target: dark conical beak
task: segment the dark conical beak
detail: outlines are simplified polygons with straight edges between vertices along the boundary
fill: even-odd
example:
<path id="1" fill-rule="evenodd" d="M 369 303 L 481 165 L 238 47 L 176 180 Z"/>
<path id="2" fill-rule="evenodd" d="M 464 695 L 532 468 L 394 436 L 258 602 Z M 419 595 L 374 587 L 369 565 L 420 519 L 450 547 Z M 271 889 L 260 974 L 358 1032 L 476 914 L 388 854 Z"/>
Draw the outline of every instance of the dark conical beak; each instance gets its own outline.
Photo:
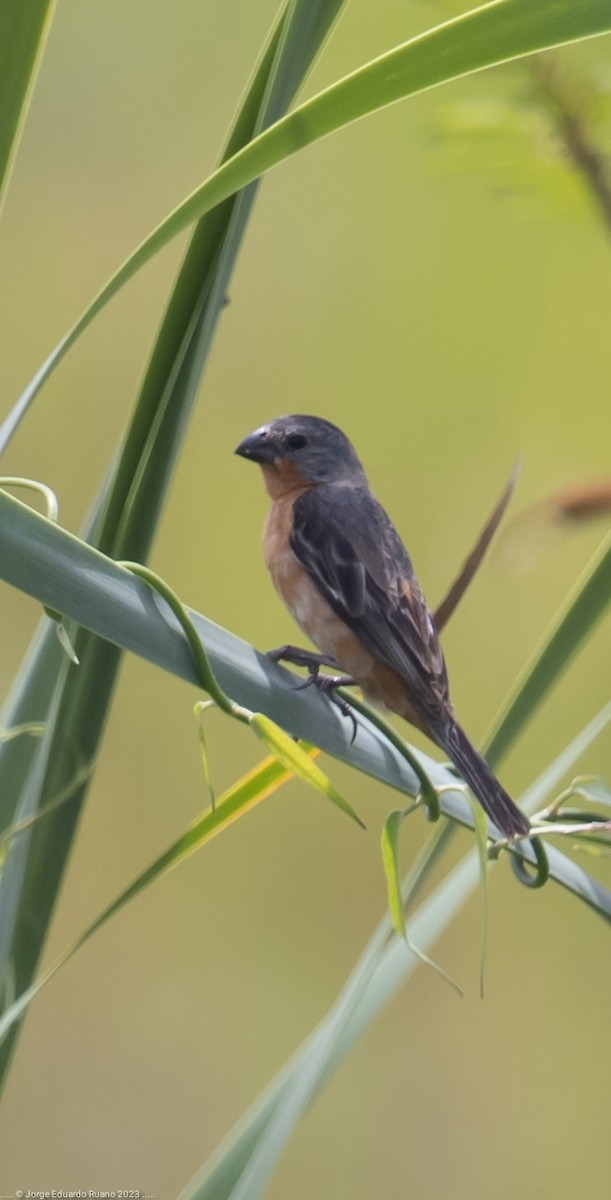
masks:
<path id="1" fill-rule="evenodd" d="M 268 464 L 274 462 L 277 457 L 277 450 L 267 428 L 263 427 L 247 436 L 236 448 L 234 453 L 244 458 L 260 464 Z"/>

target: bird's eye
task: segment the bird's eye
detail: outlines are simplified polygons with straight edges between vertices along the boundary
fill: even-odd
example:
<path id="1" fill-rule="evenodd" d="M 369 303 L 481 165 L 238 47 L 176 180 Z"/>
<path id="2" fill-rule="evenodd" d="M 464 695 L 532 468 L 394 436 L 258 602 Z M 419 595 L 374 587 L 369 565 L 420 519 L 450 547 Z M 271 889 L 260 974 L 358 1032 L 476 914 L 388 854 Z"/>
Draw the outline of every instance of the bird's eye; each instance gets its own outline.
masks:
<path id="1" fill-rule="evenodd" d="M 307 439 L 304 435 L 294 434 L 288 437 L 286 442 L 288 449 L 296 451 L 302 449 L 308 444 Z"/>

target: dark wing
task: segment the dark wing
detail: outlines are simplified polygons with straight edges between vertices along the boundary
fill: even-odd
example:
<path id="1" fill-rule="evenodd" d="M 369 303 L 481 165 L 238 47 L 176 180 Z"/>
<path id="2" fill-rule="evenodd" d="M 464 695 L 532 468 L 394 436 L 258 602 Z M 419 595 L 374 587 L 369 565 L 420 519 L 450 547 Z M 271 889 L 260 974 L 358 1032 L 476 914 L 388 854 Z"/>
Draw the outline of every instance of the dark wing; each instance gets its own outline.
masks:
<path id="1" fill-rule="evenodd" d="M 399 673 L 409 686 L 414 699 L 426 713 L 448 703 L 448 690 L 445 663 L 432 618 L 414 574 L 410 559 L 386 512 L 366 489 L 340 484 L 329 484 L 310 489 L 302 494 L 294 504 L 290 547 L 326 601 L 372 653 Z"/>

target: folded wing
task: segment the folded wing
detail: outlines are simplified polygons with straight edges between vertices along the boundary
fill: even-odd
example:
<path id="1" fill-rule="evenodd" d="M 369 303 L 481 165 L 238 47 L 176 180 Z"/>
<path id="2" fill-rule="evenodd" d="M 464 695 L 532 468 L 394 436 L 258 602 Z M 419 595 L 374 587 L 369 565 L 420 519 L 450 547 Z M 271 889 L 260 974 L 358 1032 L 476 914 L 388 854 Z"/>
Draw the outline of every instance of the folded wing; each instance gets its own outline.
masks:
<path id="1" fill-rule="evenodd" d="M 293 513 L 294 522 L 290 542 L 292 550 L 322 595 L 341 619 L 354 631 L 369 650 L 404 678 L 414 701 L 433 723 L 450 707 L 445 662 L 431 615 L 414 574 L 408 554 L 385 511 L 366 489 L 340 484 L 328 484 L 305 491 L 295 502 Z"/>

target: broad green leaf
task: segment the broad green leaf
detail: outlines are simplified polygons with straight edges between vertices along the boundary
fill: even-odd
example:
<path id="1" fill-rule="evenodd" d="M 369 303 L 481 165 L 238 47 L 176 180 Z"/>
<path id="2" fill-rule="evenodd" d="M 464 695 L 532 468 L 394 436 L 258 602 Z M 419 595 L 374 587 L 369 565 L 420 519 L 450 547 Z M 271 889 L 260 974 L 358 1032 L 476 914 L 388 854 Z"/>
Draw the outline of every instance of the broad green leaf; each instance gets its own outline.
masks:
<path id="1" fill-rule="evenodd" d="M 221 275 L 215 275 L 210 294 L 214 297 L 210 320 L 202 322 L 199 336 L 192 341 L 193 328 L 197 328 L 206 283 L 201 278 L 194 292 L 194 306 L 187 314 L 187 330 L 179 335 L 176 354 L 164 360 L 171 368 L 164 384 L 163 369 L 152 372 L 153 386 L 140 408 L 123 453 L 103 520 L 97 522 L 101 544 L 116 554 L 145 558 L 167 483 L 184 421 L 184 410 L 174 405 L 171 384 L 179 373 L 183 397 L 188 401 L 198 377 L 213 330 L 215 315 L 223 295 Z M 78 677 L 67 681 L 63 704 L 56 698 L 54 711 L 66 743 L 80 730 L 84 761 L 93 755 L 107 708 L 119 659 L 117 652 L 94 642 L 84 658 Z M 28 883 L 28 893 L 35 906 L 31 912 L 26 904 L 21 915 L 26 953 L 17 956 L 27 975 L 35 950 L 27 931 L 33 927 L 44 930 L 52 910 L 54 896 L 77 817 L 81 798 L 75 798 L 75 806 L 65 809 L 57 826 L 50 820 L 38 828 L 45 831 L 45 849 L 39 844 L 37 858 L 52 864 L 54 869 L 43 877 L 34 873 Z M 54 751 L 47 744 L 43 747 L 19 815 L 27 817 L 28 811 L 39 802 L 38 792 L 44 781 L 48 799 L 67 781 L 56 756 L 60 742 Z M 44 718 L 51 739 L 51 724 L 46 710 L 24 711 L 22 719 Z M 15 906 L 3 903 L 2 919 L 9 922 Z M 318 709 L 320 722 L 335 728 L 327 713 Z M 290 9 L 292 20 L 299 9 L 303 14 L 310 6 L 298 5 Z M 226 231 L 229 241 L 236 235 L 233 226 Z M 45 642 L 45 675 L 50 659 Z M 215 243 L 209 228 L 207 250 Z M 48 681 L 39 674 L 48 696 Z M 405 772 L 402 768 L 398 773 L 404 787 Z M 18 856 L 12 855 L 12 867 L 17 868 Z M 173 328 L 164 345 L 176 334 Z M 28 677 L 36 678 L 36 665 Z M 159 421 L 160 404 L 164 415 Z M 18 895 L 17 882 L 12 895 Z M 283 26 L 282 37 L 288 38 Z"/>
<path id="2" fill-rule="evenodd" d="M 54 6 L 51 0 L 4 0 L 0 6 L 0 206 L 6 187 L 32 89 Z"/>
<path id="3" fill-rule="evenodd" d="M 61 528 L 49 522 L 15 498 L 0 492 L 0 575 L 20 589 L 106 639 L 201 687 L 195 660 L 179 624 L 144 581 Z M 295 676 L 214 623 L 189 610 L 210 660 L 212 670 L 226 692 L 251 711 L 262 711 L 289 731 L 414 795 L 420 786 L 414 772 L 364 717 L 360 719 L 356 742 L 350 746 L 350 730 L 336 707 L 328 703 L 315 689 L 297 690 Z M 440 767 L 424 755 L 419 756 L 433 780 Z"/>
<path id="4" fill-rule="evenodd" d="M 257 192 L 255 185 L 201 217 L 196 226 L 176 282 L 150 360 L 121 455 L 120 465 L 108 499 L 103 527 L 95 544 L 116 557 L 143 559 L 147 557 L 130 538 L 130 528 L 140 530 L 155 526 L 185 431 L 185 423 L 198 394 L 200 382 Z M 344 0 L 298 0 L 285 5 L 272 30 L 231 131 L 220 162 L 232 157 L 263 129 L 284 112 L 307 73 Z"/>
<path id="5" fill-rule="evenodd" d="M 44 720 L 45 732 L 34 757 L 26 751 L 24 739 L 12 745 L 21 749 L 0 758 L 0 805 L 6 822 L 29 822 L 42 807 L 49 813 L 43 822 L 33 822 L 13 844 L 0 885 L 0 959 L 14 975 L 17 993 L 23 990 L 33 977 L 86 792 L 85 784 L 57 811 L 50 811 L 53 798 L 68 786 L 73 774 L 73 748 L 86 764 L 95 760 L 120 662 L 118 648 L 78 631 L 79 669 L 68 672 L 49 637 L 39 633 L 5 711 L 5 723 Z M 116 458 L 88 526 L 88 538 L 117 558 L 146 560 L 178 455 L 254 195 L 252 188 L 199 222 L 174 289 L 124 444 Z M 286 108 L 338 11 L 339 0 L 295 0 L 286 6 L 269 39 L 229 139 L 228 150 L 231 154 Z M 14 1042 L 14 1030 L 0 1051 L 0 1075 L 5 1074 Z M 19 414 L 14 410 L 9 421 L 13 428 Z M 144 608 L 155 606 L 150 596 Z"/>
<path id="6" fill-rule="evenodd" d="M 271 753 L 275 756 L 280 764 L 330 801 L 364 828 L 364 824 L 347 800 L 343 797 L 316 763 L 312 759 L 307 751 L 270 718 L 259 712 L 254 712 L 249 722 L 257 736 Z"/>
<path id="7" fill-rule="evenodd" d="M 148 585 L 88 545 L 9 496 L 0 492 L 0 577 L 106 639 L 201 687 L 193 656 L 176 619 L 160 606 Z M 357 738 L 351 743 L 351 729 L 338 710 L 313 689 L 297 690 L 295 676 L 211 621 L 189 610 L 214 672 L 224 690 L 251 711 L 261 711 L 292 734 L 328 752 L 409 795 L 417 796 L 425 778 L 428 787 L 438 792 L 441 811 L 463 823 L 470 824 L 470 809 L 462 789 L 457 788 L 456 780 L 438 762 L 407 746 L 394 730 L 396 740 L 389 743 L 383 719 L 374 725 L 364 714 L 365 708 L 355 696 L 354 705 L 360 711 Z M 589 606 L 581 612 L 584 622 L 599 617 L 598 606 Z M 554 664 L 555 678 L 561 675 L 567 660 L 557 657 Z M 574 625 L 577 642 L 583 641 L 585 629 Z M 574 596 L 573 605 L 581 606 L 581 591 Z M 587 573 L 581 588 L 587 588 L 591 577 Z"/>
<path id="8" fill-rule="evenodd" d="M 35 375 L 0 432 L 0 449 L 5 445 L 42 384 L 84 330 L 111 299 L 152 257 L 185 228 L 218 206 L 280 162 L 331 133 L 379 109 L 453 79 L 551 47 L 607 33 L 611 30 L 611 11 L 608 0 L 536 0 L 493 0 L 393 49 L 344 78 L 281 119 L 232 156 L 147 237 L 109 281 Z"/>

